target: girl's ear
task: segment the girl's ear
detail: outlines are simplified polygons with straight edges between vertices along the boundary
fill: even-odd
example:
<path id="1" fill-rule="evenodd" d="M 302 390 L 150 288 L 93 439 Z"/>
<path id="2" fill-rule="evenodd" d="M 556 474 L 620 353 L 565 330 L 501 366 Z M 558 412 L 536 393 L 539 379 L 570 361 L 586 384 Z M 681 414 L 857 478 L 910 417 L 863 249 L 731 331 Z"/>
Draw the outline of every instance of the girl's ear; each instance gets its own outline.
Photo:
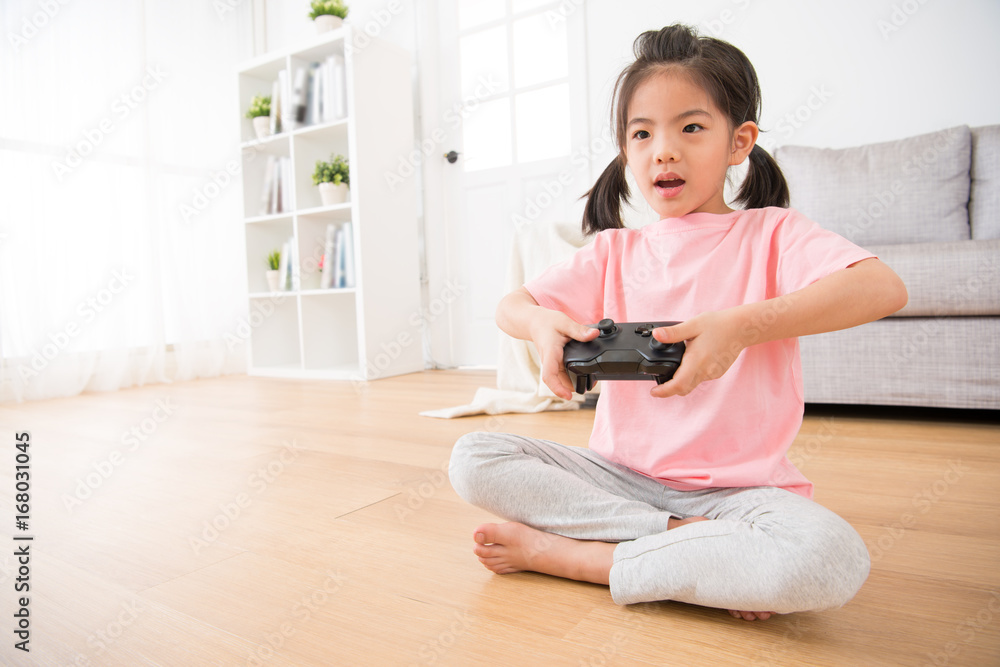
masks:
<path id="1" fill-rule="evenodd" d="M 738 165 L 743 163 L 753 148 L 759 135 L 759 127 L 752 121 L 746 121 L 736 129 L 733 135 L 733 148 L 729 163 L 731 165 Z"/>

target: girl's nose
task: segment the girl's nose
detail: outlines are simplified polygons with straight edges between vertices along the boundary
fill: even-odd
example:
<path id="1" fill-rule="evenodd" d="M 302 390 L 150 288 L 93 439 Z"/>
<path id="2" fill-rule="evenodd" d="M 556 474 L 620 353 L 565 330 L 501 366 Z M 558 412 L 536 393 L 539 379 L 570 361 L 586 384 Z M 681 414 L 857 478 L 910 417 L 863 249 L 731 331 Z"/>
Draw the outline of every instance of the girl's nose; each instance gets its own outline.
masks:
<path id="1" fill-rule="evenodd" d="M 655 152 L 655 158 L 658 164 L 663 164 L 673 162 L 677 162 L 679 158 L 679 154 L 675 147 L 672 144 L 672 142 L 662 141 L 657 145 Z"/>

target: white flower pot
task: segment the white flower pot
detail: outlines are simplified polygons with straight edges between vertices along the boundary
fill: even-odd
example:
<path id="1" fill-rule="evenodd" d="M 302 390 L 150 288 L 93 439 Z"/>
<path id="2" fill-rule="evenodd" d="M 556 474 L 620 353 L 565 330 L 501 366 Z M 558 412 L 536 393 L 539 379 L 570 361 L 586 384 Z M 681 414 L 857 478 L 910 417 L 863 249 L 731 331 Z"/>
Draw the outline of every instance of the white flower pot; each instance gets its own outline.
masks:
<path id="1" fill-rule="evenodd" d="M 346 202 L 349 196 L 349 189 L 348 185 L 342 183 L 338 185 L 326 182 L 319 184 L 319 189 L 322 205 L 327 206 L 339 204 Z"/>
<path id="2" fill-rule="evenodd" d="M 341 27 L 343 23 L 343 19 L 333 15 L 325 14 L 317 17 L 313 20 L 318 34 L 319 33 L 324 33 Z"/>
<path id="3" fill-rule="evenodd" d="M 252 119 L 253 127 L 258 140 L 263 140 L 271 135 L 270 124 L 270 116 L 259 116 Z"/>
<path id="4" fill-rule="evenodd" d="M 280 270 L 269 270 L 265 273 L 268 286 L 270 292 L 274 292 L 279 291 L 280 281 Z"/>

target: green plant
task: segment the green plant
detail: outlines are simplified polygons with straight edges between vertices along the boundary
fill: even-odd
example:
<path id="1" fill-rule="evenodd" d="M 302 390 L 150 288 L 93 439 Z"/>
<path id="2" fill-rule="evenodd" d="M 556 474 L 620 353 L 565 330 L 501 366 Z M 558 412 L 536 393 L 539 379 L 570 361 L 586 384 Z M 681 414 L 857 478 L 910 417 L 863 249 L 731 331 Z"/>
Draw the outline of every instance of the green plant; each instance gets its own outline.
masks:
<path id="1" fill-rule="evenodd" d="M 250 119 L 257 117 L 270 115 L 271 105 L 271 97 L 269 96 L 257 95 L 252 98 L 248 111 L 246 113 L 246 117 Z"/>
<path id="2" fill-rule="evenodd" d="M 308 18 L 314 20 L 321 15 L 333 15 L 343 19 L 347 17 L 349 9 L 343 0 L 312 0 L 311 5 L 311 11 Z"/>
<path id="3" fill-rule="evenodd" d="M 276 249 L 269 254 L 267 259 L 269 268 L 272 270 L 278 270 L 280 266 L 280 251 Z"/>
<path id="4" fill-rule="evenodd" d="M 331 155 L 331 161 L 327 162 L 320 160 L 317 161 L 312 178 L 315 185 L 327 182 L 337 185 L 342 184 L 349 185 L 349 167 L 347 159 L 341 155 Z"/>

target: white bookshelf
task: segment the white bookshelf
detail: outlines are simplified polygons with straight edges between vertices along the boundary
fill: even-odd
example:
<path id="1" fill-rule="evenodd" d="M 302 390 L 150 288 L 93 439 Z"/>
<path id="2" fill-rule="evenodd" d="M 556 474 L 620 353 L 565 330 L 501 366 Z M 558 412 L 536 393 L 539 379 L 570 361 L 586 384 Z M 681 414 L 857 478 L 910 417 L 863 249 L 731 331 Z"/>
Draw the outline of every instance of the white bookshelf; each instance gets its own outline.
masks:
<path id="1" fill-rule="evenodd" d="M 351 27 L 346 25 L 297 48 L 261 56 L 245 64 L 238 72 L 242 146 L 242 177 L 248 296 L 250 308 L 249 374 L 260 376 L 370 380 L 423 370 L 415 183 L 411 177 L 390 187 L 385 178 L 414 150 L 410 55 L 392 44 L 366 37 L 363 48 L 345 49 L 352 41 Z M 251 121 L 243 116 L 254 94 L 269 95 L 279 70 L 293 71 L 335 53 L 345 57 L 348 118 L 299 128 L 257 141 Z M 317 262 L 323 252 L 327 225 L 351 221 L 355 266 L 354 287 L 321 289 Z M 348 156 L 350 167 L 350 202 L 324 207 L 311 177 L 317 159 L 327 159 L 334 152 Z M 290 210 L 279 214 L 260 215 L 267 155 L 288 158 L 291 164 Z M 290 290 L 269 293 L 265 276 L 267 254 L 280 247 L 291 236 L 299 253 Z"/>

